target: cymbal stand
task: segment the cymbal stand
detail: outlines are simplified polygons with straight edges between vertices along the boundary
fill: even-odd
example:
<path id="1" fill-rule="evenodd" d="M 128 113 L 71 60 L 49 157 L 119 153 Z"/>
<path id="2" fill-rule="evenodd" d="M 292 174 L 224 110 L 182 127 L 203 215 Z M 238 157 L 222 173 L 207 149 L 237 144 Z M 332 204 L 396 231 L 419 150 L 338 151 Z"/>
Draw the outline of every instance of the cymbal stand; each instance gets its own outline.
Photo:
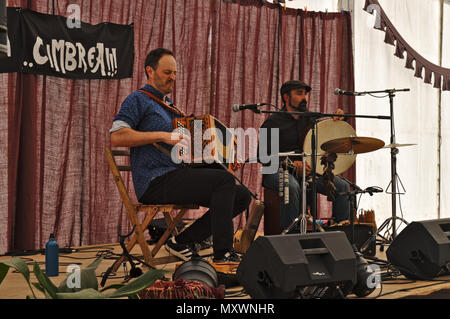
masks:
<path id="1" fill-rule="evenodd" d="M 376 234 L 379 234 L 381 230 L 389 224 L 389 222 L 392 222 L 392 234 L 390 240 L 394 240 L 397 237 L 396 220 L 399 220 L 404 223 L 408 224 L 403 218 L 397 217 L 397 211 L 396 196 L 405 194 L 397 191 L 399 185 L 398 183 L 399 181 L 402 187 L 404 192 L 405 190 L 397 173 L 397 156 L 400 151 L 396 148 L 391 148 L 391 180 L 386 190 L 386 194 L 391 194 L 392 217 L 388 218 L 382 225 Z M 389 97 L 390 107 L 390 121 L 391 137 L 390 141 L 392 145 L 396 143 L 395 129 L 394 114 L 394 98 L 396 92 L 409 92 L 411 89 L 387 89 L 389 90 L 364 92 L 358 93 L 359 96 L 368 94 L 383 93 L 387 93 Z M 392 192 L 387 192 L 390 185 Z"/>
<path id="2" fill-rule="evenodd" d="M 396 210 L 397 205 L 396 204 L 396 198 L 397 194 L 401 195 L 402 193 L 397 193 L 397 185 L 398 187 L 397 181 L 399 181 L 403 188 L 403 192 L 405 190 L 397 173 L 397 156 L 400 151 L 396 148 L 391 148 L 391 180 L 385 192 L 389 194 L 388 189 L 390 184 L 391 186 L 392 192 L 390 193 L 392 198 L 392 217 L 387 220 L 392 220 L 392 240 L 396 238 L 397 234 L 396 224 L 396 220 L 399 219 L 402 221 L 405 221 L 402 219 L 397 217 Z M 391 123 L 391 144 L 395 144 L 396 142 L 394 122 L 394 114 L 393 103 L 394 105 L 393 98 L 395 97 L 394 90 L 389 92 Z"/>

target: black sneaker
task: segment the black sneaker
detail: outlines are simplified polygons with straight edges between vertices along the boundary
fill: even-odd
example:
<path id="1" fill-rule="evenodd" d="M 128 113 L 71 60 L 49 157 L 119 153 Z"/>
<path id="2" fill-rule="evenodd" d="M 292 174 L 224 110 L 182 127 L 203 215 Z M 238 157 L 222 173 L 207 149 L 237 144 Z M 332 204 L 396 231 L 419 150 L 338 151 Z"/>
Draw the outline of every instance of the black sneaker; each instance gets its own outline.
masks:
<path id="1" fill-rule="evenodd" d="M 223 256 L 224 257 L 218 258 L 214 257 L 213 260 L 214 263 L 240 263 L 241 259 L 237 253 L 233 250 L 229 250 L 231 251 L 227 251 Z"/>
<path id="2" fill-rule="evenodd" d="M 165 245 L 166 250 L 171 254 L 185 261 L 186 261 L 190 260 L 193 254 L 193 252 L 189 246 L 188 245 L 176 243 L 175 238 L 171 237 L 172 238 L 168 239 Z"/>

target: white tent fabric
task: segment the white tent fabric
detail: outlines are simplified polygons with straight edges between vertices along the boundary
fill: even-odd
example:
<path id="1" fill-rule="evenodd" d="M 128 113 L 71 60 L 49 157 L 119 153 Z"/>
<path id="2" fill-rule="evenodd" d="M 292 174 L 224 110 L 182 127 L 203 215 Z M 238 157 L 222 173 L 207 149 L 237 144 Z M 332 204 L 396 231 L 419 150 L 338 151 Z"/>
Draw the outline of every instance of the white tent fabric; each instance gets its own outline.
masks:
<path id="1" fill-rule="evenodd" d="M 450 177 L 450 92 L 447 91 L 442 94 L 441 101 L 441 123 L 442 131 L 441 138 L 442 136 L 441 155 L 441 178 L 440 182 L 441 188 L 440 213 L 440 217 L 450 217 L 450 181 L 448 180 Z M 442 47 L 442 66 L 446 68 L 450 68 L 450 0 L 444 1 L 443 20 L 443 29 L 442 36 L 443 40 Z"/>
<path id="2" fill-rule="evenodd" d="M 445 150 L 439 155 L 439 127 L 441 126 L 443 135 L 449 134 L 444 121 L 440 124 L 439 118 L 445 119 L 446 115 L 444 102 L 440 113 L 439 103 L 441 92 L 429 84 L 425 84 L 422 79 L 414 78 L 414 71 L 405 68 L 405 61 L 394 56 L 394 47 L 384 43 L 385 33 L 374 29 L 376 18 L 361 9 L 364 5 L 365 0 L 356 0 L 355 5 L 354 33 L 355 39 L 355 91 L 363 91 L 410 88 L 411 92 L 397 93 L 394 99 L 394 124 L 397 143 L 414 143 L 418 146 L 399 148 L 400 152 L 397 157 L 397 170 L 399 181 L 404 185 L 398 184 L 398 192 L 405 190 L 404 194 L 397 196 L 396 216 L 402 217 L 409 222 L 450 216 L 449 212 L 443 207 L 448 206 L 450 199 L 441 188 L 439 180 L 448 175 L 449 168 L 446 164 L 449 154 Z M 396 0 L 394 1 L 379 1 L 388 17 L 407 42 L 419 53 L 433 63 L 440 64 L 440 32 L 441 0 Z M 376 185 L 386 189 L 391 181 L 391 158 L 389 149 L 384 149 L 375 152 L 357 156 L 357 184 L 361 187 Z M 371 196 L 365 194 L 361 200 L 360 209 L 374 209 L 378 224 L 392 216 L 391 200 L 392 196 L 386 193 Z M 377 121 L 361 119 L 357 121 L 356 131 L 359 136 L 376 137 L 390 144 L 390 121 Z M 356 114 L 389 115 L 389 98 L 380 99 L 366 96 L 357 99 Z M 449 92 L 442 94 L 442 101 L 449 97 Z M 445 165 L 439 167 L 440 162 Z"/>
<path id="3" fill-rule="evenodd" d="M 294 0 L 285 2 L 290 7 L 319 11 L 338 11 L 342 8 L 351 11 L 353 16 L 355 87 L 356 91 L 369 91 L 410 88 L 410 92 L 397 93 L 394 99 L 394 122 L 396 142 L 401 144 L 412 143 L 418 145 L 399 148 L 400 152 L 397 156 L 398 192 L 402 192 L 405 188 L 404 194 L 396 196 L 396 216 L 404 218 L 407 222 L 450 217 L 450 185 L 447 181 L 450 175 L 450 92 L 442 92 L 418 78 L 414 77 L 414 71 L 404 67 L 407 60 L 397 58 L 394 54 L 395 47 L 384 43 L 385 33 L 373 28 L 377 18 L 363 10 L 365 0 Z M 450 0 L 379 0 L 387 16 L 403 37 L 415 50 L 431 62 L 450 69 Z M 374 210 L 378 226 L 392 215 L 392 195 L 387 193 L 391 191 L 391 158 L 389 149 L 382 149 L 377 151 L 357 156 L 356 167 L 357 184 L 362 188 L 377 186 L 383 188 L 386 192 L 360 196 L 359 209 Z M 378 138 L 390 145 L 390 120 L 357 119 L 356 124 L 357 135 Z M 389 97 L 379 98 L 365 96 L 356 98 L 356 115 L 390 115 Z M 441 28 L 441 14 L 444 21 Z"/>

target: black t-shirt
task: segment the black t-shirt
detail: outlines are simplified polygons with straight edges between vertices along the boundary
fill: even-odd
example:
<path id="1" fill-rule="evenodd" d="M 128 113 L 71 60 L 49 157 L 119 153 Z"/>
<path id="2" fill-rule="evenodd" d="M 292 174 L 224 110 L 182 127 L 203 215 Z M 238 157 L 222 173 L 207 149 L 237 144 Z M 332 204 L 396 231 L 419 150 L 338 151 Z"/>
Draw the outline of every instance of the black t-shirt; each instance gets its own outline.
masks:
<path id="1" fill-rule="evenodd" d="M 295 151 L 297 153 L 303 152 L 303 146 L 305 138 L 311 127 L 312 127 L 309 121 L 309 118 L 303 117 L 296 119 L 287 113 L 275 113 L 268 117 L 261 127 L 267 129 L 267 140 L 263 141 L 260 135 L 259 148 L 265 142 L 268 150 L 267 155 L 277 155 L 275 154 L 271 154 L 271 128 L 279 128 L 279 152 L 282 153 Z"/>

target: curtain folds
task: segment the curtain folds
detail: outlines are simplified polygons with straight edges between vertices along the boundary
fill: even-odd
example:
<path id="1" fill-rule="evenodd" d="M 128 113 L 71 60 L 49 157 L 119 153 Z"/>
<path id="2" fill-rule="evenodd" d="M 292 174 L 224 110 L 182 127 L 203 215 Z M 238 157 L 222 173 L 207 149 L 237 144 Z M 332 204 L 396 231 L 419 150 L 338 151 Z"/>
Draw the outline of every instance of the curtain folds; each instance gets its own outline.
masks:
<path id="1" fill-rule="evenodd" d="M 2 184 L 0 190 L 0 253 L 18 249 L 42 249 L 50 234 L 54 233 L 61 247 L 117 242 L 118 225 L 122 225 L 122 234 L 129 228 L 127 218 L 104 156 L 104 147 L 109 145 L 109 128 L 125 97 L 145 84 L 144 59 L 148 52 L 157 47 L 165 47 L 174 51 L 179 66 L 175 89 L 172 96 L 176 104 L 188 114 L 211 114 L 230 128 L 258 129 L 267 116 L 248 111 L 235 113 L 231 109 L 233 104 L 265 102 L 280 106 L 279 88 L 283 82 L 292 79 L 303 79 L 313 87 L 310 99 L 310 110 L 331 113 L 339 106 L 347 112 L 354 114 L 354 98 L 332 94 L 336 87 L 348 90 L 354 90 L 351 24 L 349 14 L 303 12 L 250 1 L 241 4 L 224 1 L 175 0 L 155 1 L 133 0 L 116 0 L 101 2 L 79 0 L 82 21 L 93 24 L 106 21 L 123 24 L 135 23 L 135 56 L 133 78 L 120 80 L 71 80 L 37 75 L 1 74 L 0 89 L 8 94 L 1 96 L 0 139 L 0 180 Z M 67 16 L 66 7 L 74 1 L 34 2 L 16 0 L 7 2 L 9 6 L 19 6 L 41 12 Z M 260 165 L 247 163 L 238 173 L 243 182 L 255 193 L 262 197 Z M 321 215 L 329 215 L 329 204 L 321 199 Z M 245 157 L 255 151 L 247 145 Z M 354 180 L 353 168 L 346 176 Z M 243 216 L 236 223 L 246 223 Z"/>

